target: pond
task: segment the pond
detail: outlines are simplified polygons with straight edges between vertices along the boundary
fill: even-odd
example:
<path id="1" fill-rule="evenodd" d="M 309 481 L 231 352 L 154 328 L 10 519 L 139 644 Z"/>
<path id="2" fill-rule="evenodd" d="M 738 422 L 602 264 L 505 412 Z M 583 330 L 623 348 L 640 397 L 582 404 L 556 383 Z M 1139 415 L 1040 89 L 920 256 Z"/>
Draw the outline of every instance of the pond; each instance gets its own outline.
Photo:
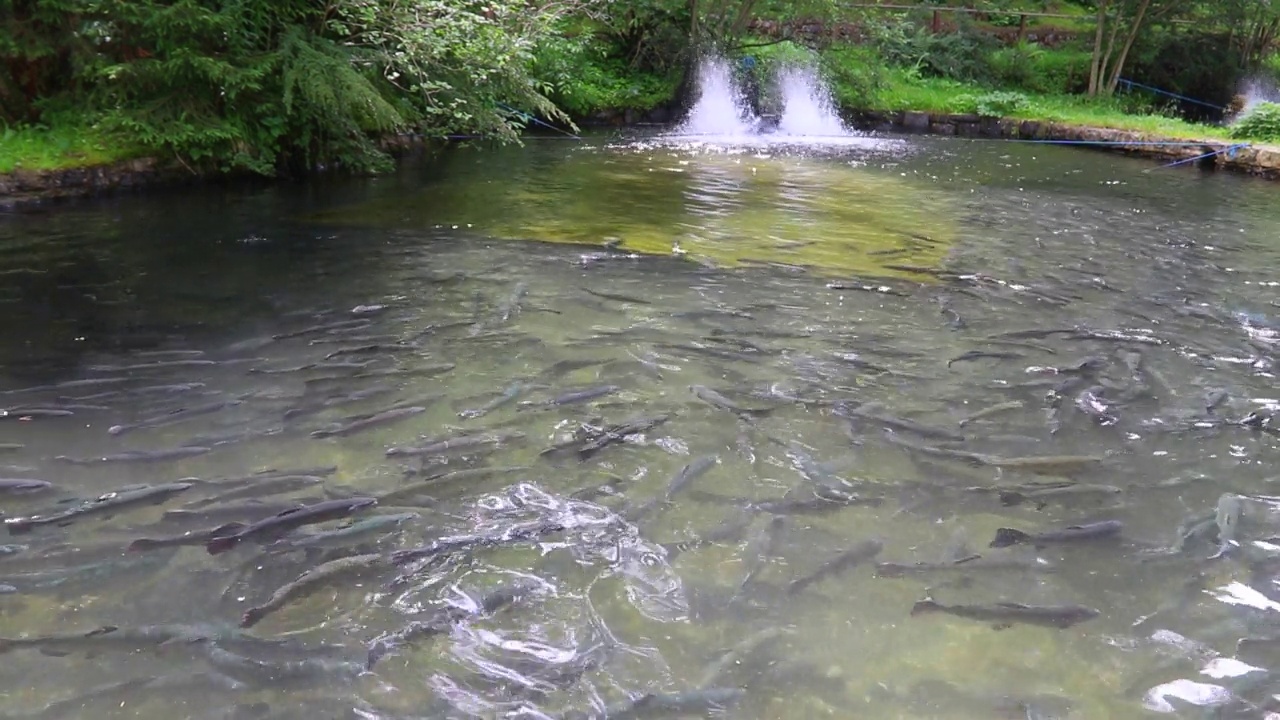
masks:
<path id="1" fill-rule="evenodd" d="M 583 140 L 532 138 L 522 148 L 456 147 L 382 177 L 251 189 L 206 187 L 69 204 L 0 218 L 0 546 L 0 684 L 2 717 L 187 718 L 941 718 L 1266 717 L 1280 710 L 1280 505 L 1274 363 L 1280 334 L 1280 208 L 1269 183 L 1034 143 L 860 137 L 827 144 L 727 144 L 650 135 L 597 135 Z"/>

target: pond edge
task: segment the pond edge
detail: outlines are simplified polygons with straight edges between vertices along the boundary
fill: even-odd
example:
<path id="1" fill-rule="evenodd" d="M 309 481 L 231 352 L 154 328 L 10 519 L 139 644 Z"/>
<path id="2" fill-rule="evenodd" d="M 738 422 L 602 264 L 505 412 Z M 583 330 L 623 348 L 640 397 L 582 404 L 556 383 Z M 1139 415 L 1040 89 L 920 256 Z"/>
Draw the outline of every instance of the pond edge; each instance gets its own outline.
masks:
<path id="1" fill-rule="evenodd" d="M 1280 147 L 1257 144 L 1234 143 L 1218 140 L 1190 140 L 1122 130 L 1045 121 L 912 111 L 851 111 L 846 115 L 854 128 L 867 131 L 1021 141 L 1064 142 L 1091 149 L 1140 156 L 1168 164 L 1183 161 L 1202 170 L 1225 169 L 1271 180 L 1280 179 Z M 0 210 L 68 198 L 116 193 L 161 185 L 177 185 L 217 177 L 196 174 L 181 165 L 161 163 L 157 158 L 138 158 L 109 164 L 40 171 L 17 171 L 0 174 Z M 421 136 L 408 135 L 387 140 L 401 152 L 422 141 Z"/>

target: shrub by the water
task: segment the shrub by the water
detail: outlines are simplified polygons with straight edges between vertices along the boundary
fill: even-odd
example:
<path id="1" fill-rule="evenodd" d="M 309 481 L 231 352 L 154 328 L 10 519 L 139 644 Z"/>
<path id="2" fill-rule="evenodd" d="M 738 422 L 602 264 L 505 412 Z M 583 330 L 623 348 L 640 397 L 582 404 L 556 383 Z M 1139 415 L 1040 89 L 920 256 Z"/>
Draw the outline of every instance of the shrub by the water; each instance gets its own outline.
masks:
<path id="1" fill-rule="evenodd" d="M 1280 104 L 1269 102 L 1261 102 L 1234 124 L 1231 129 L 1232 138 L 1257 140 L 1275 142 L 1280 141 Z"/>

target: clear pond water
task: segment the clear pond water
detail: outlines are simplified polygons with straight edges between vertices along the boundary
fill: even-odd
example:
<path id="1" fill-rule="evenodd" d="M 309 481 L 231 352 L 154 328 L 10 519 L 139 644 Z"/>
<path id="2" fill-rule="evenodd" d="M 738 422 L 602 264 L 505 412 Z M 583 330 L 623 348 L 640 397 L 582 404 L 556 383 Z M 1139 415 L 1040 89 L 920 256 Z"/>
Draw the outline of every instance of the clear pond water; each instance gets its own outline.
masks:
<path id="1" fill-rule="evenodd" d="M 959 140 L 846 138 L 820 146 L 603 136 L 584 141 L 535 139 L 522 148 L 457 148 L 383 178 L 227 190 L 209 187 L 82 202 L 0 218 L 0 477 L 52 483 L 0 495 L 8 536 L 0 539 L 0 711 L 5 717 L 184 718 L 722 717 L 745 718 L 1263 718 L 1277 707 L 1280 616 L 1274 362 L 1280 314 L 1280 217 L 1274 185 L 1067 148 Z M 255 535 L 212 555 L 199 532 L 350 496 L 380 499 L 346 517 Z M 1099 538 L 989 547 L 1001 527 L 1036 534 L 1106 520 L 1123 528 Z M 236 627 L 281 588 L 318 566 L 333 575 L 278 600 L 249 629 Z M 180 482 L 169 494 L 111 508 L 133 486 Z M 1074 606 L 1083 622 L 1054 626 Z"/>

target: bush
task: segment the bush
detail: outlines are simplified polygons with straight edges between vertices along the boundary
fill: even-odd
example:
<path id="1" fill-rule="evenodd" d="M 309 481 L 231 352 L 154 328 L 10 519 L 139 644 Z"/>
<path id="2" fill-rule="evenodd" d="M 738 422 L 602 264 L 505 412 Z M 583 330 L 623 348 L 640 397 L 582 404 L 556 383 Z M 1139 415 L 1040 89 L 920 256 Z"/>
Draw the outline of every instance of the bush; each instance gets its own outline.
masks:
<path id="1" fill-rule="evenodd" d="M 923 76 L 941 77 L 967 81 L 985 82 L 991 78 L 986 56 L 998 41 L 988 35 L 972 31 L 969 23 L 963 23 L 955 32 L 936 34 L 906 18 L 876 23 L 867 22 L 866 29 L 872 45 L 889 64 L 919 72 Z"/>
<path id="2" fill-rule="evenodd" d="M 546 88 L 548 95 L 561 107 L 573 114 L 583 116 L 602 110 L 650 110 L 674 97 L 678 78 L 628 68 L 620 58 L 610 56 L 605 44 L 558 37 L 546 40 L 536 51 L 532 73 Z"/>
<path id="3" fill-rule="evenodd" d="M 874 49 L 862 46 L 841 45 L 829 48 L 821 56 L 821 67 L 830 84 L 837 104 L 846 107 L 869 107 L 877 92 L 884 88 L 887 83 L 883 60 Z"/>
<path id="4" fill-rule="evenodd" d="M 997 49 L 991 52 L 987 59 L 992 79 L 1001 85 L 1043 94 L 1065 94 L 1080 90 L 1087 84 L 1090 62 L 1090 53 L 1082 50 L 1052 50 L 1033 43 L 1022 42 L 1013 46 Z"/>
<path id="5" fill-rule="evenodd" d="M 995 91 L 978 96 L 975 100 L 975 110 L 979 115 L 991 117 L 1005 117 L 1020 112 L 1026 111 L 1031 105 L 1030 100 L 1021 93 L 1009 91 Z"/>
<path id="6" fill-rule="evenodd" d="M 1273 142 L 1280 141 L 1280 104 L 1269 102 L 1260 102 L 1232 126 L 1230 133 L 1233 138 Z"/>

